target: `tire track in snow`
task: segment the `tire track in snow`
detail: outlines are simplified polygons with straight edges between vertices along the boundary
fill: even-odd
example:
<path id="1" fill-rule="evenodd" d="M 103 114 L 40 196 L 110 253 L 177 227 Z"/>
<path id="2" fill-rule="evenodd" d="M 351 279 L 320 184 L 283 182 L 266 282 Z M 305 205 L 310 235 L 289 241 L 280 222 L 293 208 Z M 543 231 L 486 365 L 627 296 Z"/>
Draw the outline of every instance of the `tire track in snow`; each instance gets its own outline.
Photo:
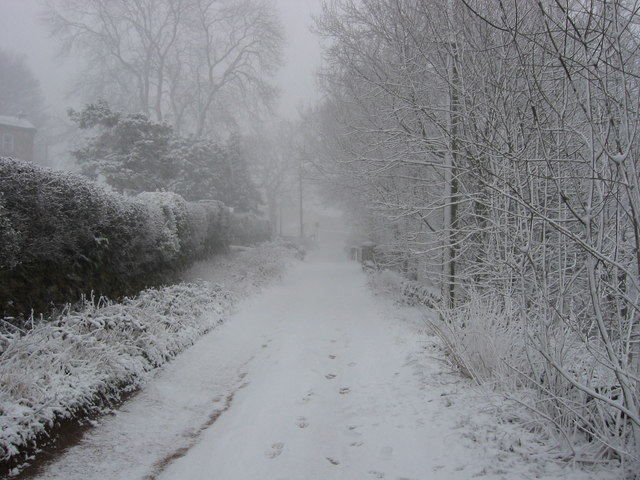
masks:
<path id="1" fill-rule="evenodd" d="M 198 443 L 204 431 L 211 427 L 225 412 L 229 410 L 238 391 L 248 386 L 250 382 L 245 382 L 240 384 L 237 388 L 226 396 L 223 407 L 212 412 L 206 421 L 194 431 L 185 436 L 191 440 L 188 444 L 181 447 L 157 461 L 154 465 L 151 473 L 143 478 L 145 480 L 156 480 L 166 469 L 169 465 L 178 459 L 184 457 L 194 445 Z M 247 373 L 243 373 L 238 377 L 241 382 L 246 377 Z"/>

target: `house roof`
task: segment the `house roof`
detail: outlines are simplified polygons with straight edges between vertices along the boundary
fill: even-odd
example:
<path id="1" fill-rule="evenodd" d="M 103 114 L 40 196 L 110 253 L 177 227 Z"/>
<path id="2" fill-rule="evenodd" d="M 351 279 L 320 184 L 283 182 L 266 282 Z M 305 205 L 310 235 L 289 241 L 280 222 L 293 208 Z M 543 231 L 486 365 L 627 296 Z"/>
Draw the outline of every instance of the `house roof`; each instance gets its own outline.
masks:
<path id="1" fill-rule="evenodd" d="M 5 116 L 0 115 L 0 125 L 10 126 L 15 127 L 27 129 L 31 129 L 36 130 L 35 126 L 29 121 L 24 118 Z"/>

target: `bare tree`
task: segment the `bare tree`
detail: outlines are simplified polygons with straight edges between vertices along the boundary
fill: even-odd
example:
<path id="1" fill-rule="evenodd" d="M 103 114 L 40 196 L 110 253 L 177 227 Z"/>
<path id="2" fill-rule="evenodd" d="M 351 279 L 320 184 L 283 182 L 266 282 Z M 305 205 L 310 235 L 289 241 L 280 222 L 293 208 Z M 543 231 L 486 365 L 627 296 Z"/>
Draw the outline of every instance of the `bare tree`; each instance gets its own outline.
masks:
<path id="1" fill-rule="evenodd" d="M 216 0 L 195 0 L 194 13 L 190 21 L 193 26 L 191 38 L 193 57 L 189 63 L 190 73 L 187 86 L 194 92 L 195 100 L 192 105 L 196 136 L 202 136 L 212 113 L 215 100 L 223 93 L 235 99 L 238 103 L 244 98 L 252 98 L 267 102 L 273 98 L 274 89 L 264 80 L 274 73 L 280 62 L 280 51 L 283 39 L 277 18 L 272 6 L 264 0 L 246 0 L 227 2 L 220 2 Z"/>
<path id="2" fill-rule="evenodd" d="M 81 52 L 85 57 L 87 68 L 78 84 L 90 101 L 103 97 L 119 109 L 138 110 L 156 121 L 169 121 L 180 131 L 188 131 L 199 136 L 207 135 L 206 128 L 214 111 L 219 111 L 229 98 L 268 103 L 273 93 L 268 80 L 278 66 L 283 39 L 279 22 L 268 0 L 160 0 L 49 0 L 47 20 L 53 35 L 61 40 L 62 49 L 64 53 Z"/>
<path id="3" fill-rule="evenodd" d="M 334 103 L 342 122 L 346 123 L 351 144 L 344 164 L 367 185 L 379 213 L 386 212 L 395 222 L 389 242 L 405 244 L 412 256 L 423 259 L 425 253 L 431 253 L 430 265 L 423 265 L 415 272 L 418 277 L 441 278 L 439 283 L 452 302 L 457 281 L 455 268 L 458 242 L 456 233 L 458 201 L 455 189 L 458 181 L 454 165 L 457 155 L 457 145 L 450 125 L 455 122 L 455 90 L 452 83 L 454 51 L 448 27 L 454 23 L 448 16 L 445 2 L 363 2 L 344 0 L 325 5 L 324 12 L 318 23 L 319 32 L 332 41 L 327 50 L 327 66 L 324 78 L 328 93 L 341 100 Z M 398 250 L 397 246 L 383 242 L 382 247 L 394 252 Z"/>
<path id="4" fill-rule="evenodd" d="M 126 105 L 158 121 L 162 121 L 164 101 L 166 69 L 168 56 L 177 41 L 182 18 L 187 3 L 182 0 L 168 0 L 161 2 L 150 0 L 117 0 L 106 2 L 99 0 L 53 0 L 48 3 L 47 21 L 54 36 L 60 39 L 63 53 L 80 52 L 86 56 L 87 69 L 79 83 L 91 100 L 97 97 L 109 97 L 113 104 L 117 98 L 120 107 Z"/>
<path id="5" fill-rule="evenodd" d="M 283 121 L 270 129 L 262 126 L 246 139 L 246 154 L 258 187 L 262 192 L 266 201 L 267 212 L 273 234 L 277 233 L 282 225 L 281 211 L 285 203 L 290 203 L 295 181 L 296 169 L 296 152 L 292 140 L 298 131 L 293 124 Z"/>
<path id="6" fill-rule="evenodd" d="M 576 438 L 588 439 L 590 454 L 634 460 L 640 459 L 639 280 L 638 129 L 639 123 L 638 4 L 636 0 L 593 1 L 553 0 L 378 1 L 336 0 L 326 3 L 317 28 L 327 41 L 324 87 L 340 129 L 324 126 L 338 148 L 329 156 L 338 160 L 335 167 L 365 202 L 376 235 L 391 254 L 401 250 L 405 272 L 429 268 L 440 275 L 444 319 L 459 319 L 461 339 L 467 320 L 450 307 L 484 303 L 486 311 L 510 311 L 504 330 L 518 336 L 507 361 L 518 379 L 537 392 L 539 400 L 528 405 L 563 435 L 562 446 L 577 456 Z"/>

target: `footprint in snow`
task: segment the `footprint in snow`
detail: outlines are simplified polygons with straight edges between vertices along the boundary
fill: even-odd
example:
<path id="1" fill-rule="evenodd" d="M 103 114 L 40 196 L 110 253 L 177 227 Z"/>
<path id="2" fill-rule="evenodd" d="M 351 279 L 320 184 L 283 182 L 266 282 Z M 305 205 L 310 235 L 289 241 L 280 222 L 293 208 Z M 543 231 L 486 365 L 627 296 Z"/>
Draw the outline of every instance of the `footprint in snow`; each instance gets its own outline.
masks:
<path id="1" fill-rule="evenodd" d="M 328 379 L 332 379 L 336 378 L 336 375 L 331 373 L 328 374 L 324 376 L 326 377 L 324 378 Z"/>
<path id="2" fill-rule="evenodd" d="M 297 426 L 302 429 L 306 428 L 310 425 L 309 424 L 308 420 L 304 417 L 299 417 L 296 423 Z"/>
<path id="3" fill-rule="evenodd" d="M 384 473 L 372 470 L 373 471 L 369 471 L 370 476 L 371 475 L 375 478 L 381 480 L 385 478 L 385 474 Z"/>
<path id="4" fill-rule="evenodd" d="M 328 357 L 331 359 L 336 359 L 336 355 L 329 355 Z"/>
<path id="5" fill-rule="evenodd" d="M 296 403 L 301 404 L 305 404 L 309 403 L 316 394 L 315 393 L 313 390 L 309 390 L 305 396 L 300 400 Z"/>
<path id="6" fill-rule="evenodd" d="M 340 464 L 341 463 L 337 460 L 330 457 L 326 457 L 326 461 L 327 459 L 332 465 L 336 465 L 336 466 Z"/>
<path id="7" fill-rule="evenodd" d="M 350 393 L 351 389 L 348 387 L 344 387 L 339 390 L 339 392 L 342 396 L 343 395 Z"/>
<path id="8" fill-rule="evenodd" d="M 278 442 L 273 444 L 272 444 L 271 448 L 265 451 L 265 456 L 268 458 L 273 459 L 279 456 L 282 452 L 284 447 L 284 443 Z"/>

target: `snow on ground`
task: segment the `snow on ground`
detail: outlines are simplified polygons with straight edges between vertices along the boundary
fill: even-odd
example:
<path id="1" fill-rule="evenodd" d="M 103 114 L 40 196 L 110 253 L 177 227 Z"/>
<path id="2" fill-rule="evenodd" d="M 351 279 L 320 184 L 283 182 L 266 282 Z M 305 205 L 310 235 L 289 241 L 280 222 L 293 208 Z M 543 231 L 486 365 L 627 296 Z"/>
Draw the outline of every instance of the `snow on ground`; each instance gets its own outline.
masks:
<path id="1" fill-rule="evenodd" d="M 373 296 L 358 265 L 328 252 L 314 252 L 306 262 L 293 266 L 282 281 L 243 303 L 237 313 L 164 368 L 130 401 L 86 435 L 83 441 L 46 468 L 37 479 L 212 479 L 229 480 L 374 479 L 417 480 L 422 479 L 615 478 L 615 472 L 587 472 L 539 462 L 533 454 L 548 447 L 532 444 L 535 438 L 513 425 L 502 426 L 467 381 L 450 371 L 413 309 L 394 307 L 389 300 Z"/>
<path id="2" fill-rule="evenodd" d="M 293 255 L 299 257 L 300 250 L 292 245 L 286 246 L 282 243 L 272 243 L 262 244 L 256 247 L 243 247 L 233 246 L 228 254 L 215 256 L 210 259 L 196 262 L 181 275 L 183 281 L 191 282 L 204 280 L 209 283 L 223 285 L 225 289 L 242 298 L 246 298 L 253 293 L 269 283 L 275 278 L 281 277 Z"/>

